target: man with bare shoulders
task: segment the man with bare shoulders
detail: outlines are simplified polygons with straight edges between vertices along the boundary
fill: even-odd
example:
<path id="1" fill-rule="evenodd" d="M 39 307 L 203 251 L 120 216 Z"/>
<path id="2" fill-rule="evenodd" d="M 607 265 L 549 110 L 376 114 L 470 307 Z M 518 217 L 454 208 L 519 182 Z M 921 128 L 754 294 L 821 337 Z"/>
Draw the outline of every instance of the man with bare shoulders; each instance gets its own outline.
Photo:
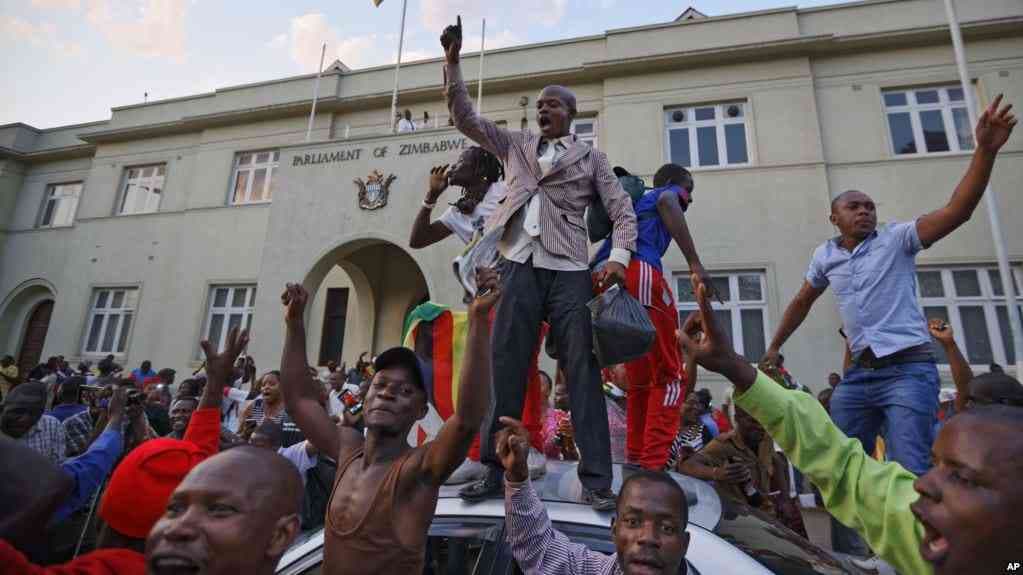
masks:
<path id="1" fill-rule="evenodd" d="M 396 347 L 382 352 L 374 362 L 375 372 L 365 400 L 366 437 L 349 427 L 335 425 L 319 401 L 317 385 L 308 375 L 306 360 L 304 314 L 309 295 L 301 285 L 289 284 L 282 297 L 287 331 L 281 367 L 281 387 L 287 409 L 312 444 L 323 453 L 336 455 L 338 470 L 326 517 L 324 552 L 324 572 L 332 575 L 423 572 L 428 528 L 433 518 L 440 486 L 464 459 L 489 407 L 491 370 L 488 313 L 500 296 L 499 275 L 491 269 L 477 270 L 477 283 L 481 294 L 470 304 L 467 348 L 460 378 L 459 400 L 454 415 L 443 424 L 435 439 L 413 449 L 405 440 L 414 423 L 428 414 L 426 385 L 418 357 L 408 348 Z"/>

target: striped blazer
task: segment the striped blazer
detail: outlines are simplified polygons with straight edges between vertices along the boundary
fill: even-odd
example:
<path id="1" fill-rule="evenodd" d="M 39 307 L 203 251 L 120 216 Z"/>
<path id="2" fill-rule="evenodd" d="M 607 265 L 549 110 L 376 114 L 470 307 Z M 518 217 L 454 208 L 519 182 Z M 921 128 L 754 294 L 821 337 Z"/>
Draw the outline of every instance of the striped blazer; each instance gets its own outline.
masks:
<path id="1" fill-rule="evenodd" d="M 480 116 L 475 112 L 462 78 L 460 66 L 447 66 L 446 98 L 456 129 L 495 155 L 503 162 L 509 192 L 486 223 L 487 231 L 506 225 L 511 217 L 537 193 L 541 193 L 539 219 L 541 244 L 551 254 L 569 257 L 578 262 L 588 261 L 588 242 L 584 213 L 595 195 L 599 195 L 613 224 L 612 247 L 635 252 L 637 233 L 636 217 L 630 200 L 610 168 L 606 154 L 576 140 L 544 177 L 538 162 L 538 150 L 542 137 L 529 132 L 509 131 Z"/>

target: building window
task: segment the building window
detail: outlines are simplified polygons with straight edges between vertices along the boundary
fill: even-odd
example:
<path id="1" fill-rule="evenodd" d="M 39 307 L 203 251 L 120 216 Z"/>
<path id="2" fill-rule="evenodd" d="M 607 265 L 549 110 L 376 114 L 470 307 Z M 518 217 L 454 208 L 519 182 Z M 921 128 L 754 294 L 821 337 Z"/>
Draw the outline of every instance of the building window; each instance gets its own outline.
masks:
<path id="1" fill-rule="evenodd" d="M 85 341 L 83 349 L 83 354 L 109 354 L 122 355 L 126 349 L 138 300 L 138 289 L 133 287 L 111 288 L 98 289 L 94 291 L 87 325 Z"/>
<path id="2" fill-rule="evenodd" d="M 951 267 L 947 268 L 923 268 L 917 271 L 917 289 L 925 317 L 929 319 L 942 319 L 952 326 L 957 344 L 971 365 L 984 366 L 994 363 L 1009 365 L 1015 362 L 1012 334 L 1010 328 L 1005 296 L 999 272 L 996 267 Z M 1023 303 L 1023 297 L 1019 297 L 1019 287 L 1023 282 L 1023 269 L 1013 265 L 1013 279 L 1018 306 Z M 935 346 L 940 363 L 948 363 L 941 346 Z"/>
<path id="3" fill-rule="evenodd" d="M 149 165 L 126 168 L 118 213 L 123 215 L 153 213 L 158 211 L 163 192 L 166 169 L 166 163 Z"/>
<path id="4" fill-rule="evenodd" d="M 765 275 L 763 271 L 752 270 L 717 274 L 712 275 L 712 282 L 720 296 L 721 302 L 712 301 L 712 306 L 718 321 L 729 336 L 736 352 L 752 362 L 757 362 L 766 351 L 767 334 L 768 325 Z M 692 312 L 698 309 L 688 273 L 675 275 L 680 323 Z"/>
<path id="5" fill-rule="evenodd" d="M 48 186 L 44 205 L 38 227 L 60 227 L 72 225 L 82 188 L 82 182 L 55 184 Z"/>
<path id="6" fill-rule="evenodd" d="M 250 329 L 256 294 L 256 285 L 233 285 L 231 286 L 212 286 L 210 290 L 208 309 L 204 324 L 203 338 L 211 342 L 219 351 L 223 350 L 228 334 L 232 328 Z"/>
<path id="7" fill-rule="evenodd" d="M 598 129 L 597 120 L 594 116 L 589 118 L 583 118 L 574 120 L 571 125 L 570 132 L 575 135 L 578 141 L 589 144 L 592 148 L 597 148 L 598 144 L 597 129 Z"/>
<path id="8" fill-rule="evenodd" d="M 719 104 L 690 107 L 669 108 L 665 110 L 666 132 L 666 148 L 669 161 L 687 167 L 698 167 L 748 164 L 749 160 L 746 124 L 745 102 L 731 102 Z"/>
<path id="9" fill-rule="evenodd" d="M 885 90 L 882 94 L 891 140 L 893 154 L 898 155 L 966 151 L 974 149 L 973 133 L 961 87 L 950 86 L 913 89 Z"/>
<path id="10" fill-rule="evenodd" d="M 267 150 L 263 151 L 237 153 L 232 181 L 232 188 L 231 204 L 240 204 L 259 203 L 271 201 L 275 185 L 274 178 L 278 168 L 279 150 Z"/>

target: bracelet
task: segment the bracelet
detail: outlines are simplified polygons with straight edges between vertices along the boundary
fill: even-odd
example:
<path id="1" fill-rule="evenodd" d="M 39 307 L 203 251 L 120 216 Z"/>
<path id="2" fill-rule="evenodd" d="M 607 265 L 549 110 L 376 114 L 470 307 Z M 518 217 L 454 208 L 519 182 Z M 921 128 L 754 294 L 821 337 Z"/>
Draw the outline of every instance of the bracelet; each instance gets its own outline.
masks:
<path id="1" fill-rule="evenodd" d="M 431 210 L 435 208 L 437 204 L 436 203 L 436 202 L 431 203 L 424 200 L 422 203 L 422 207 Z"/>

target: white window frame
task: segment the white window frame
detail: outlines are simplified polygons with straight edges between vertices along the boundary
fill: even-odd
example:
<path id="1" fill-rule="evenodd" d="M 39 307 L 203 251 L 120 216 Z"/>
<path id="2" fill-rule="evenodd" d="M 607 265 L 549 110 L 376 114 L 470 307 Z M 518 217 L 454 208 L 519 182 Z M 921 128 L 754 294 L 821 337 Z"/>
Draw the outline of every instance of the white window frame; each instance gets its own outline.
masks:
<path id="1" fill-rule="evenodd" d="M 890 153 L 895 157 L 915 157 L 923 155 L 947 154 L 972 152 L 975 144 L 971 141 L 969 147 L 964 147 L 960 141 L 953 115 L 955 109 L 967 110 L 965 96 L 959 100 L 952 100 L 948 91 L 961 89 L 961 85 L 940 85 L 882 90 L 881 96 L 889 142 Z M 949 150 L 931 152 L 927 150 L 920 117 L 922 111 L 940 111 L 942 118 Z M 891 127 L 889 116 L 898 113 L 909 113 L 916 151 L 911 153 L 899 153 L 895 148 L 895 140 Z M 917 92 L 937 91 L 940 100 L 936 103 L 917 104 Z M 906 105 L 889 106 L 885 100 L 885 95 L 901 93 L 906 97 Z M 971 136 L 973 138 L 973 126 L 968 126 Z"/>
<path id="2" fill-rule="evenodd" d="M 589 144 L 593 149 L 598 149 L 598 132 L 599 126 L 597 116 L 591 116 L 589 117 L 577 118 L 572 121 L 569 132 L 576 136 L 577 140 Z M 577 130 L 579 125 L 588 125 L 592 126 L 592 132 L 588 134 L 578 135 Z"/>
<path id="3" fill-rule="evenodd" d="M 671 130 L 687 128 L 690 152 L 690 165 L 684 167 L 691 170 L 730 168 L 753 165 L 750 124 L 749 120 L 751 107 L 747 99 L 697 105 L 676 106 L 665 108 L 664 113 L 665 125 L 664 129 L 665 161 L 672 162 L 671 143 Z M 705 165 L 700 164 L 697 130 L 705 127 L 714 127 L 715 131 L 719 162 L 715 164 Z M 725 130 L 726 125 L 743 124 L 746 153 L 746 162 L 733 162 L 729 160 Z M 695 120 L 695 110 L 704 108 L 715 108 L 714 120 Z M 727 107 L 738 104 L 742 112 L 740 116 L 733 118 L 727 117 Z M 676 111 L 684 111 L 685 119 L 679 122 L 674 120 L 673 116 Z"/>
<path id="4" fill-rule="evenodd" d="M 131 333 L 136 323 L 139 293 L 138 286 L 125 286 L 121 287 L 112 287 L 94 288 L 91 298 L 88 316 L 82 342 L 82 356 L 105 356 L 112 353 L 116 357 L 123 357 L 130 346 Z M 90 350 L 90 341 L 96 321 L 100 322 L 97 328 L 97 338 L 95 347 Z M 104 345 L 107 332 L 113 329 L 111 340 L 112 346 L 108 348 Z M 117 317 L 116 326 L 111 326 L 112 317 Z M 125 329 L 126 317 L 130 318 L 127 329 Z M 120 305 L 115 307 L 114 303 L 120 298 Z"/>
<path id="5" fill-rule="evenodd" d="M 130 166 L 125 167 L 118 197 L 117 215 L 132 215 L 157 213 L 161 204 L 166 180 L 167 168 L 167 162 L 158 162 L 149 164 Z M 133 196 L 130 206 L 128 202 L 128 195 L 130 186 L 132 192 L 137 194 L 136 189 L 145 188 L 149 190 L 143 206 L 139 207 L 134 204 L 138 201 L 137 196 Z M 141 176 L 143 172 L 150 168 L 154 169 L 150 176 Z M 137 171 L 139 175 L 133 178 L 131 177 L 132 171 Z M 158 174 L 162 170 L 164 174 Z M 151 190 L 160 190 L 155 192 Z"/>
<path id="6" fill-rule="evenodd" d="M 922 308 L 937 307 L 944 307 L 947 311 L 956 342 L 965 358 L 970 361 L 968 349 L 959 306 L 982 307 L 992 350 L 993 361 L 1003 366 L 1008 366 L 1006 344 L 1003 340 L 997 314 L 997 308 L 1006 306 L 1006 295 L 995 295 L 989 274 L 989 270 L 997 275 L 999 269 L 993 265 L 974 265 L 970 266 L 931 266 L 918 268 L 917 273 L 926 272 L 940 272 L 944 295 L 940 297 L 923 297 L 918 276 L 917 281 L 917 294 Z M 981 292 L 981 296 L 957 296 L 952 272 L 968 270 L 977 272 Z M 1016 286 L 1023 286 L 1023 268 L 1014 264 L 1012 269 L 1015 279 Z M 971 364 L 976 368 L 984 371 L 988 369 L 988 364 Z M 1016 289 L 1017 305 L 1023 305 L 1023 297 Z"/>
<path id="7" fill-rule="evenodd" d="M 274 190 L 273 179 L 279 168 L 279 161 L 280 153 L 279 149 L 263 149 L 258 150 L 238 152 L 234 159 L 228 201 L 230 205 L 237 205 L 260 204 L 272 202 L 272 195 Z M 253 189 L 254 173 L 261 169 L 266 169 L 267 174 L 263 183 L 262 198 L 253 200 Z M 236 200 L 236 189 L 239 177 L 242 173 L 246 174 L 245 189 L 241 200 Z M 255 162 L 259 155 L 264 153 L 269 154 L 268 161 L 259 163 Z M 249 162 L 243 165 L 242 160 L 248 158 Z"/>
<path id="8" fill-rule="evenodd" d="M 47 188 L 37 226 L 39 228 L 48 228 L 69 227 L 73 225 L 79 201 L 83 187 L 83 181 L 68 182 L 49 184 Z M 53 205 L 50 222 L 45 221 L 47 210 L 52 201 Z M 57 221 L 57 215 L 64 212 L 66 221 Z M 66 203 L 70 206 L 61 213 L 61 208 Z"/>
<path id="9" fill-rule="evenodd" d="M 235 315 L 240 315 L 239 325 L 244 329 L 251 329 L 255 301 L 256 283 L 250 284 L 214 284 L 209 286 L 207 300 L 206 312 L 203 323 L 201 340 L 209 339 L 214 316 L 218 315 L 223 316 L 220 326 L 220 332 L 212 343 L 216 348 L 218 352 L 223 350 L 230 327 L 230 316 Z M 243 303 L 240 307 L 233 305 L 235 295 L 238 290 L 244 290 Z M 228 290 L 223 305 L 216 305 L 216 295 L 219 290 Z M 200 348 L 200 359 L 202 353 Z"/>
<path id="10" fill-rule="evenodd" d="M 713 279 L 728 278 L 729 298 L 722 303 L 713 298 L 711 303 L 713 310 L 729 311 L 731 322 L 732 344 L 736 352 L 741 355 L 745 354 L 743 338 L 741 311 L 748 309 L 760 310 L 763 315 L 763 323 L 765 351 L 770 342 L 770 319 L 767 296 L 767 277 L 764 269 L 743 269 L 735 270 L 709 272 Z M 688 270 L 674 273 L 677 309 L 682 321 L 689 312 L 698 310 L 697 302 L 682 302 L 680 296 L 683 291 L 681 287 L 683 281 L 688 285 L 691 280 Z M 757 300 L 739 300 L 739 276 L 755 276 L 759 278 L 760 284 L 761 298 Z M 751 360 L 755 363 L 760 357 Z"/>

